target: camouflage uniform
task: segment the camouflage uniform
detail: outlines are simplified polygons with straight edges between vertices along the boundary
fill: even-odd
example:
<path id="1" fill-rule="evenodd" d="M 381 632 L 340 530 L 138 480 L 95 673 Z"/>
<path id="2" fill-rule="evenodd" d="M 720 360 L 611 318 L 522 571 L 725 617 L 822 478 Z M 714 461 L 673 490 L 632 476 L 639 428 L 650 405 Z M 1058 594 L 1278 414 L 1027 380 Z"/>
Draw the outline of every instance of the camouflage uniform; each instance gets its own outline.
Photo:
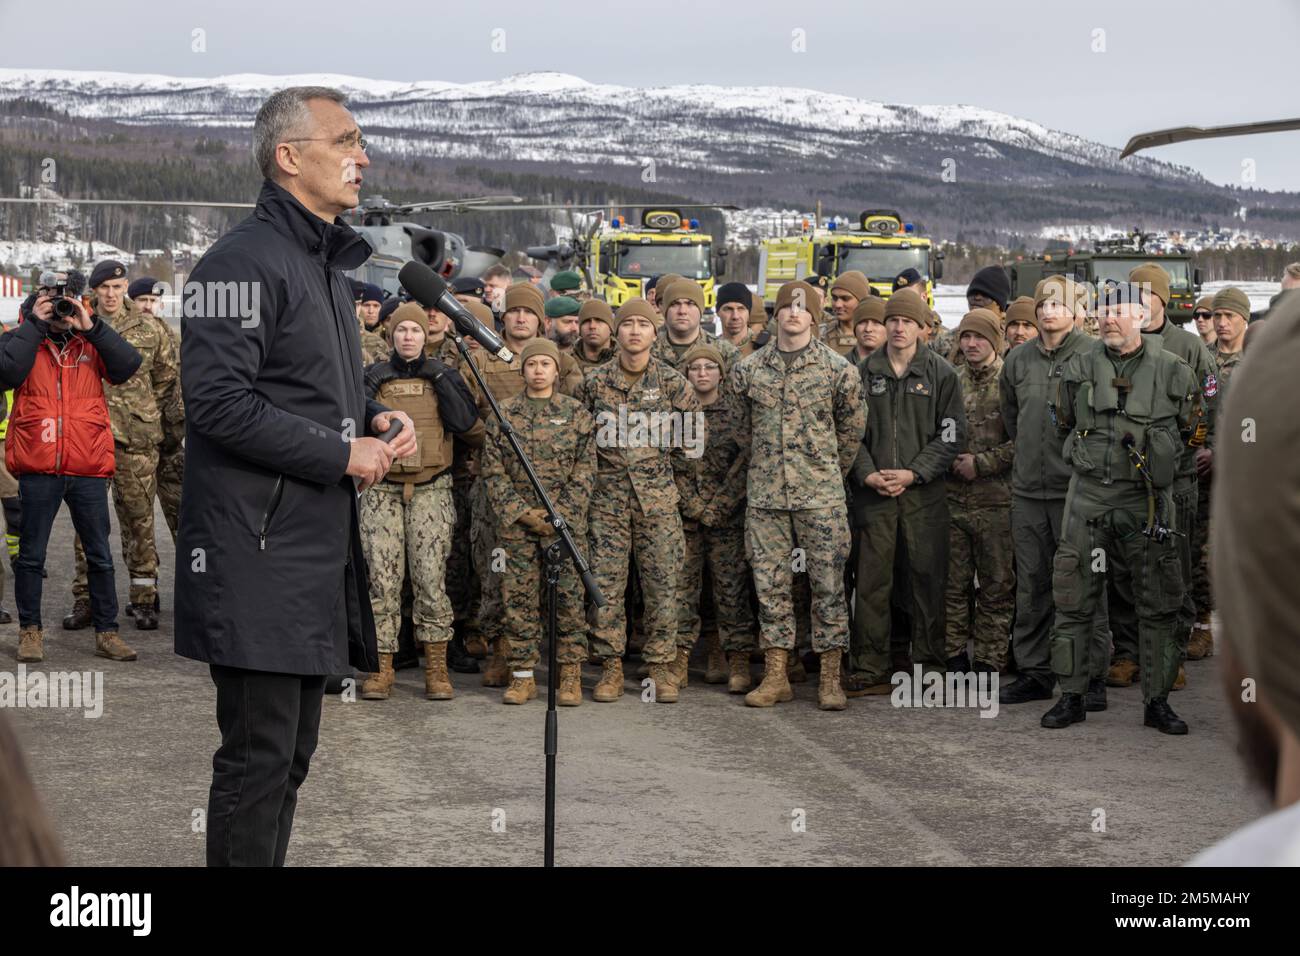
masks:
<path id="1" fill-rule="evenodd" d="M 838 320 L 832 317 L 829 321 L 822 323 L 817 337 L 838 354 L 847 358 L 858 343 L 852 327 L 846 332 L 842 329 Z"/>
<path id="2" fill-rule="evenodd" d="M 677 645 L 689 652 L 701 634 L 701 604 L 706 568 L 710 576 L 715 625 L 724 651 L 731 652 L 755 648 L 755 622 L 750 599 L 750 572 L 745 560 L 744 527 L 744 503 L 748 461 L 736 431 L 740 415 L 739 403 L 728 393 L 704 408 L 708 438 L 703 456 L 691 460 L 678 478 L 686 557 L 680 573 Z"/>
<path id="3" fill-rule="evenodd" d="M 592 361 L 586 358 L 581 340 L 575 343 L 569 352 L 585 374 L 588 370 L 604 364 L 614 358 L 617 352 L 617 345 L 612 339 L 599 354 L 596 360 Z"/>
<path id="4" fill-rule="evenodd" d="M 849 614 L 844 591 L 844 565 L 851 547 L 844 482 L 859 447 L 867 419 L 858 370 L 816 337 L 787 364 L 774 340 L 736 365 L 729 386 L 742 405 L 736 433 L 749 458 L 747 482 L 746 549 L 759 599 L 760 648 L 793 650 L 796 639 L 792 587 L 796 564 L 805 564 L 811 591 L 812 647 L 817 654 L 848 647 Z"/>
<path id="5" fill-rule="evenodd" d="M 386 360 L 392 351 L 390 346 L 379 333 L 367 330 L 362 324 L 360 332 L 361 352 L 363 369 L 373 364 Z"/>
<path id="6" fill-rule="evenodd" d="M 663 449 L 632 441 L 633 413 L 691 415 L 693 428 L 703 417 L 695 393 L 682 375 L 652 357 L 640 377 L 631 383 L 617 358 L 588 372 L 580 397 L 594 417 L 597 431 L 597 471 L 589 517 L 591 564 L 607 604 L 596 612 L 596 624 L 590 633 L 593 655 L 601 659 L 624 656 L 627 640 L 624 595 L 627 585 L 629 553 L 636 558 L 645 603 L 643 660 L 650 664 L 672 663 L 676 658 L 677 598 L 678 578 L 685 557 L 676 476 L 687 467 L 684 448 Z M 627 417 L 629 434 L 616 436 L 621 409 Z"/>
<path id="7" fill-rule="evenodd" d="M 154 500 L 157 495 L 160 452 L 167 430 L 174 436 L 178 417 L 183 435 L 183 407 L 180 396 L 179 357 L 175 341 L 159 319 L 139 310 L 126 299 L 116 314 L 101 317 L 142 355 L 141 367 L 126 381 L 118 385 L 104 384 L 115 445 L 116 470 L 112 481 L 114 504 L 118 519 L 124 557 L 130 576 L 129 603 L 153 608 L 157 595 L 158 558 L 154 530 Z M 85 558 L 78 539 L 75 546 L 77 567 L 73 588 L 74 599 L 89 600 Z M 167 496 L 175 500 L 179 497 L 169 480 Z M 175 522 L 174 510 L 168 524 Z"/>
<path id="8" fill-rule="evenodd" d="M 1000 670 L 1004 667 L 1012 617 L 1015 580 L 1011 542 L 1009 473 L 1014 455 L 1014 442 L 1009 438 L 1002 419 L 999 379 L 1002 368 L 1002 359 L 995 355 L 989 365 L 977 370 L 964 363 L 957 371 L 966 419 L 966 443 L 961 452 L 973 454 L 977 478 L 971 483 L 950 472 L 947 476 L 947 496 L 950 518 L 948 575 L 945 592 L 946 628 L 946 653 L 950 659 L 965 652 L 968 638 L 974 638 L 974 660 Z"/>
<path id="9" fill-rule="evenodd" d="M 685 376 L 684 363 L 685 356 L 690 349 L 699 344 L 709 344 L 717 348 L 723 359 L 722 373 L 724 382 L 739 356 L 737 348 L 729 342 L 701 328 L 695 340 L 686 345 L 673 344 L 667 337 L 667 327 L 666 323 L 659 328 L 651 348 L 651 357 Z"/>
<path id="10" fill-rule="evenodd" d="M 501 589 L 509 665 L 518 670 L 530 669 L 538 663 L 543 636 L 545 572 L 544 549 L 558 539 L 542 539 L 517 523 L 524 511 L 541 507 L 528 478 L 494 418 L 486 424 L 481 468 L 489 509 L 495 521 L 495 538 L 506 554 Z M 559 394 L 545 400 L 534 400 L 521 393 L 500 403 L 539 479 L 581 548 L 585 545 L 587 515 L 595 469 L 595 449 L 592 416 L 578 400 Z M 587 655 L 583 589 L 567 552 L 562 555 L 557 590 L 557 659 L 560 664 L 585 662 Z"/>
<path id="11" fill-rule="evenodd" d="M 772 336 L 764 329 L 755 330 L 755 326 L 749 326 L 746 331 L 744 341 L 739 345 L 732 343 L 737 349 L 737 361 L 748 356 L 764 346 L 771 340 Z"/>
<path id="12" fill-rule="evenodd" d="M 1212 485 L 1212 472 L 1208 475 L 1197 476 L 1197 517 L 1191 542 L 1192 557 L 1195 563 L 1191 586 L 1191 594 L 1197 613 L 1198 622 L 1207 621 L 1214 605 L 1210 587 L 1208 564 L 1209 546 L 1209 509 Z M 1225 353 L 1217 349 L 1213 355 L 1217 372 L 1218 402 L 1221 408 L 1226 402 L 1228 384 L 1233 372 L 1242 359 L 1244 352 Z"/>
<path id="13" fill-rule="evenodd" d="M 178 384 L 171 399 L 162 409 L 162 416 L 164 437 L 160 447 L 157 477 L 157 495 L 174 543 L 176 534 L 184 466 L 184 451 L 185 413 L 182 392 Z M 179 371 L 179 336 L 161 317 L 155 318 L 169 340 L 167 351 L 169 358 Z"/>

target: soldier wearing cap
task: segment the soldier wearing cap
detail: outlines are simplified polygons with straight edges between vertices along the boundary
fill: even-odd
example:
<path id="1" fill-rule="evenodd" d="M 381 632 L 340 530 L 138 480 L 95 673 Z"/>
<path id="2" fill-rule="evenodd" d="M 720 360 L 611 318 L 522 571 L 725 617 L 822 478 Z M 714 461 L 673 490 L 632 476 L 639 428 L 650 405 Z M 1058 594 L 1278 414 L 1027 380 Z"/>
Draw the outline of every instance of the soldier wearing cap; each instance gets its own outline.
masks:
<path id="1" fill-rule="evenodd" d="M 730 282 L 719 287 L 716 294 L 715 310 L 719 319 L 722 332 L 721 338 L 737 348 L 739 358 L 747 356 L 766 344 L 772 338 L 763 327 L 766 321 L 766 314 L 759 302 L 757 326 L 754 317 L 754 294 L 741 282 Z"/>
<path id="2" fill-rule="evenodd" d="M 568 297 L 575 300 L 580 304 L 592 298 L 592 293 L 584 287 L 582 274 L 574 270 L 567 270 L 556 273 L 550 280 L 550 288 L 555 295 Z"/>
<path id="3" fill-rule="evenodd" d="M 852 316 L 859 303 L 872 296 L 867 276 L 858 270 L 849 270 L 842 273 L 831 282 L 829 292 L 831 319 L 821 324 L 819 332 L 820 339 L 842 356 L 847 356 L 857 344 L 853 329 Z"/>
<path id="4" fill-rule="evenodd" d="M 1019 345 L 1039 335 L 1036 304 L 1033 296 L 1020 296 L 1010 303 L 1007 309 L 1005 325 L 1005 341 L 1004 354 Z"/>
<path id="5" fill-rule="evenodd" d="M 1130 271 L 1129 282 L 1142 288 L 1149 299 L 1149 322 L 1141 334 L 1186 362 L 1195 374 L 1204 415 L 1204 429 L 1193 444 L 1185 445 L 1181 451 L 1172 492 L 1176 516 L 1174 520 L 1179 533 L 1175 541 L 1186 587 L 1179 619 L 1179 647 L 1185 651 L 1197 619 L 1197 608 L 1191 592 L 1193 567 L 1192 556 L 1193 541 L 1202 538 L 1196 527 L 1199 474 L 1207 474 L 1211 468 L 1215 410 L 1217 405 L 1218 381 L 1214 360 L 1199 335 L 1168 322 L 1165 311 L 1170 295 L 1170 275 L 1156 263 L 1146 263 Z M 1128 686 L 1136 680 L 1138 670 L 1139 638 L 1138 615 L 1131 601 L 1112 591 L 1109 607 L 1115 649 L 1106 681 L 1112 686 Z M 1185 682 L 1185 672 L 1180 665 L 1174 689 L 1181 689 Z"/>
<path id="6" fill-rule="evenodd" d="M 486 422 L 482 470 L 490 512 L 495 523 L 495 540 L 506 555 L 501 587 L 510 681 L 502 703 L 520 705 L 537 696 L 533 669 L 539 661 L 543 629 L 539 606 L 544 609 L 544 552 L 557 538 L 523 468 L 494 418 Z M 585 541 L 596 459 L 593 418 L 581 401 L 556 391 L 561 354 L 553 341 L 539 337 L 529 340 L 520 353 L 525 390 L 502 401 L 502 410 L 552 501 L 578 543 Z M 557 703 L 561 706 L 581 705 L 581 665 L 587 656 L 582 586 L 567 555 L 562 556 L 556 593 L 558 684 Z"/>
<path id="7" fill-rule="evenodd" d="M 585 374 L 588 369 L 604 364 L 613 358 L 617 347 L 613 340 L 614 317 L 611 308 L 605 301 L 593 298 L 583 303 L 578 312 L 579 339 L 572 345 L 571 353 Z"/>
<path id="8" fill-rule="evenodd" d="M 855 308 L 852 318 L 855 341 L 855 349 L 846 357 L 858 367 L 873 352 L 885 344 L 886 338 L 885 315 L 885 300 L 877 296 L 868 296 Z"/>
<path id="9" fill-rule="evenodd" d="M 688 460 L 678 483 L 686 555 L 679 581 L 678 655 L 673 668 L 679 686 L 686 686 L 689 653 L 703 632 L 709 642 L 706 678 L 709 683 L 729 682 L 730 693 L 744 693 L 751 689 L 749 654 L 757 648 L 748 566 L 744 557 L 744 507 L 748 460 L 736 431 L 741 413 L 737 399 L 722 387 L 723 356 L 713 344 L 700 343 L 689 349 L 682 364 L 705 416 L 708 439 L 702 456 Z"/>
<path id="10" fill-rule="evenodd" d="M 128 288 L 125 265 L 110 259 L 96 265 L 87 284 L 93 293 L 93 310 L 142 355 L 140 368 L 125 383 L 105 386 L 115 445 L 116 467 L 112 483 L 114 504 L 122 537 L 123 554 L 130 576 L 129 602 L 125 613 L 134 617 L 137 629 L 157 629 L 157 579 L 158 561 L 154 524 L 160 452 L 169 429 L 174 440 L 177 420 L 183 424 L 183 406 L 180 392 L 179 355 L 174 338 L 155 316 L 136 307 L 126 295 Z M 65 629 L 79 629 L 92 623 L 84 555 L 78 547 L 77 576 L 73 586 L 73 609 L 63 620 Z"/>
<path id="11" fill-rule="evenodd" d="M 975 309 L 966 314 L 958 328 L 958 343 L 966 360 L 956 369 L 966 418 L 966 443 L 954 461 L 947 476 L 947 498 L 950 515 L 949 558 L 945 597 L 947 670 L 957 673 L 972 670 L 972 660 L 967 653 L 968 640 L 974 644 L 973 670 L 999 673 L 1006 664 L 1007 636 L 1010 632 L 1015 584 L 1010 522 L 1011 495 L 1009 477 L 1015 448 L 1002 419 L 999 379 L 1003 365 L 1001 325 L 997 314 L 985 309 Z"/>
<path id="12" fill-rule="evenodd" d="M 1213 302 L 1214 296 L 1206 295 L 1198 299 L 1193 310 L 1193 318 L 1196 330 L 1212 354 L 1218 347 L 1218 342 L 1213 322 Z"/>
<path id="13" fill-rule="evenodd" d="M 801 280 L 783 284 L 775 301 L 776 339 L 734 366 L 730 389 L 742 404 L 737 433 L 748 454 L 746 544 L 760 606 L 760 646 L 764 653 L 765 672 L 762 682 L 744 698 L 747 706 L 768 707 L 794 699 L 786 668 L 797 639 L 792 578 L 798 564 L 806 568 L 811 595 L 811 648 L 820 657 L 819 709 L 844 710 L 846 703 L 841 680 L 842 656 L 849 643 L 849 618 L 844 589 L 844 566 L 851 544 L 844 484 L 860 444 L 865 422 L 861 380 L 851 364 L 814 335 L 815 317 L 821 314 L 821 292 Z"/>
<path id="14" fill-rule="evenodd" d="M 735 346 L 703 329 L 701 325 L 704 307 L 704 292 L 695 280 L 679 278 L 666 286 L 662 280 L 656 287 L 659 292 L 664 321 L 657 334 L 651 353 L 655 358 L 679 372 L 684 372 L 684 356 L 696 344 L 712 344 L 722 356 L 724 365 L 723 374 L 727 375 L 739 354 Z"/>
<path id="15" fill-rule="evenodd" d="M 674 273 L 665 273 L 652 278 L 648 287 L 654 290 L 654 299 L 650 300 L 662 317 L 666 312 L 668 303 L 665 299 L 664 294 L 670 285 L 685 277 Z"/>
<path id="16" fill-rule="evenodd" d="M 1143 287 L 1131 282 L 1106 288 L 1098 308 L 1101 340 L 1069 357 L 1061 374 L 1053 409 L 1060 434 L 1066 438 L 1063 454 L 1072 469 L 1059 546 L 1053 562 L 1053 590 L 1056 613 L 1049 658 L 1063 695 L 1041 720 L 1043 728 L 1058 729 L 1086 719 L 1084 695 L 1089 690 L 1095 611 L 1110 589 L 1112 599 L 1111 621 L 1115 621 L 1115 595 L 1136 608 L 1145 724 L 1168 734 L 1186 734 L 1188 727 L 1169 707 L 1167 698 L 1184 656 L 1179 617 L 1187 582 L 1178 545 L 1180 513 L 1172 497 L 1184 448 L 1196 444 L 1203 433 L 1200 383 L 1188 364 L 1162 347 L 1158 336 L 1144 333 L 1151 315 L 1151 300 Z"/>
<path id="17" fill-rule="evenodd" d="M 559 351 L 570 353 L 578 339 L 580 322 L 579 316 L 580 306 L 578 300 L 566 295 L 555 295 L 545 303 L 545 317 L 546 337 L 555 342 Z"/>
<path id="18" fill-rule="evenodd" d="M 385 299 L 384 291 L 377 285 L 370 283 L 360 283 L 356 300 L 358 318 L 362 324 L 362 329 L 372 332 L 378 332 L 380 328 L 379 312 Z"/>
<path id="19" fill-rule="evenodd" d="M 867 425 L 850 476 L 858 540 L 850 695 L 890 693 L 890 595 L 900 541 L 904 543 L 911 596 L 913 662 L 929 670 L 942 670 L 946 660 L 942 615 L 949 531 L 949 516 L 943 479 L 966 440 L 961 391 L 954 368 L 919 342 L 920 330 L 929 323 L 929 310 L 921 296 L 905 288 L 885 302 L 886 346 L 873 352 L 859 368 L 866 389 Z"/>
<path id="20" fill-rule="evenodd" d="M 627 641 L 625 601 L 630 554 L 634 557 L 645 602 L 643 659 L 648 663 L 656 701 L 670 704 L 679 698 L 672 665 L 676 662 L 677 597 L 684 550 L 677 481 L 687 468 L 688 437 L 697 451 L 706 440 L 704 418 L 693 390 L 681 374 L 652 355 L 658 313 L 644 299 L 631 298 L 616 311 L 614 332 L 620 348 L 612 360 L 587 372 L 579 397 L 596 418 L 597 470 L 589 517 L 591 564 L 607 605 L 595 610 L 588 645 L 602 665 L 602 675 L 593 693 L 593 701 L 616 702 L 625 692 L 622 662 Z"/>

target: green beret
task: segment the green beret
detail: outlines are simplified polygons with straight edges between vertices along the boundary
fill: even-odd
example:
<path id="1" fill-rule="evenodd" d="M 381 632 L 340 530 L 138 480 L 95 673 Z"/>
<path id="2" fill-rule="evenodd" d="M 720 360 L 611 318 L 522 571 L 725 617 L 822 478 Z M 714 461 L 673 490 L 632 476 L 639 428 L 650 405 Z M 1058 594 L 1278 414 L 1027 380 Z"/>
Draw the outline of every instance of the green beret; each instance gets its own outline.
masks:
<path id="1" fill-rule="evenodd" d="M 583 284 L 582 277 L 579 272 L 571 270 L 557 272 L 550 281 L 550 287 L 553 291 L 562 292 L 567 292 L 581 289 Z"/>
<path id="2" fill-rule="evenodd" d="M 549 318 L 553 318 L 579 314 L 580 304 L 573 298 L 561 295 L 553 297 L 545 303 L 545 315 Z"/>

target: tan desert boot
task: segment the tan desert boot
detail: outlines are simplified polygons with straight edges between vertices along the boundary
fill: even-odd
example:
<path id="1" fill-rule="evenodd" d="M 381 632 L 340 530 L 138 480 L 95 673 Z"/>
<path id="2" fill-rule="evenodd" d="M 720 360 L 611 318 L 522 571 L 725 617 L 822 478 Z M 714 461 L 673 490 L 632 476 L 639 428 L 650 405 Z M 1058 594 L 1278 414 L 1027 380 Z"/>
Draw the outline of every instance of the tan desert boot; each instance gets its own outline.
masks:
<path id="1" fill-rule="evenodd" d="M 119 632 L 115 631 L 96 632 L 96 655 L 117 661 L 133 661 L 137 659 L 137 653 L 120 639 Z"/>
<path id="2" fill-rule="evenodd" d="M 752 679 L 750 669 L 750 652 L 746 650 L 731 652 L 728 657 L 730 666 L 728 685 L 728 691 L 732 694 L 738 694 L 747 693 L 752 687 Z"/>
<path id="3" fill-rule="evenodd" d="M 448 642 L 425 642 L 425 671 L 424 671 L 426 699 L 433 700 L 449 700 L 454 698 L 454 690 L 449 678 L 447 663 L 447 650 Z"/>
<path id="4" fill-rule="evenodd" d="M 747 694 L 744 701 L 746 705 L 757 707 L 770 707 L 780 702 L 787 702 L 793 699 L 794 695 L 787 677 L 786 671 L 789 651 L 777 648 L 767 648 L 765 652 L 765 674 L 759 686 Z"/>
<path id="5" fill-rule="evenodd" d="M 535 680 L 531 671 L 525 672 L 512 672 L 509 686 L 503 695 L 502 703 L 512 705 L 520 705 L 537 698 L 537 690 Z"/>
<path id="6" fill-rule="evenodd" d="M 836 649 L 824 652 L 820 656 L 818 703 L 820 709 L 837 711 L 846 709 L 846 696 L 841 684 L 840 673 L 842 650 Z"/>
<path id="7" fill-rule="evenodd" d="M 393 654 L 381 652 L 379 656 L 380 668 L 378 672 L 370 674 L 361 686 L 361 699 L 368 700 L 387 700 L 395 681 L 395 674 L 393 666 Z"/>
<path id="8" fill-rule="evenodd" d="M 624 678 L 621 658 L 615 657 L 605 658 L 602 664 L 603 669 L 601 677 L 593 691 L 593 700 L 597 702 L 612 702 L 622 697 L 624 693 Z"/>
<path id="9" fill-rule="evenodd" d="M 579 706 L 582 702 L 581 671 L 581 665 L 575 662 L 560 665 L 559 686 L 558 684 L 556 701 L 558 706 Z"/>

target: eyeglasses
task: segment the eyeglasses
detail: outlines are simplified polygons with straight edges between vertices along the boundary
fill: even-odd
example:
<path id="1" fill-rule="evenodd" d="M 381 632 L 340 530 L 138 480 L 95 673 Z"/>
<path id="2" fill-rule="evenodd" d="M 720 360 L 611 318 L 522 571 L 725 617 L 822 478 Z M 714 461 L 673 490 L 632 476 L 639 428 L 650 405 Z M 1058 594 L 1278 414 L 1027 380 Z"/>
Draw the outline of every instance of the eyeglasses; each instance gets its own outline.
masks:
<path id="1" fill-rule="evenodd" d="M 1212 318 L 1212 313 L 1207 311 L 1195 311 L 1194 314 L 1194 318 L 1202 320 L 1206 320 Z"/>
<path id="2" fill-rule="evenodd" d="M 327 137 L 299 138 L 286 140 L 283 142 L 331 142 L 334 146 L 343 148 L 346 152 L 358 148 L 367 153 L 370 143 L 358 133 L 353 133 L 332 140 Z"/>

